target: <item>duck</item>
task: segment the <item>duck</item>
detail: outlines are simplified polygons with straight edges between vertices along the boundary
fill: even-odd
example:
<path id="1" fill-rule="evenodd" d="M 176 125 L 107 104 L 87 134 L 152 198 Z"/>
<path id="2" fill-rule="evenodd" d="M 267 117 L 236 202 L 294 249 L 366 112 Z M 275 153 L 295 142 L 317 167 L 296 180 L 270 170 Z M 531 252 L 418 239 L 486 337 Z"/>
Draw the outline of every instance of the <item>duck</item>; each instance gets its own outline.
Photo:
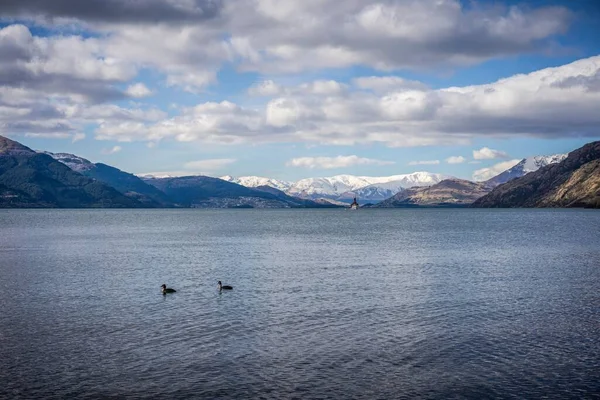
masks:
<path id="1" fill-rule="evenodd" d="M 166 284 L 164 284 L 161 286 L 162 290 L 162 294 L 173 293 L 177 292 L 176 291 L 175 289 L 169 288 L 166 287 Z"/>
<path id="2" fill-rule="evenodd" d="M 220 281 L 218 281 L 218 287 L 219 291 L 224 290 L 232 290 L 233 288 L 232 286 L 226 285 L 222 285 L 222 282 Z"/>

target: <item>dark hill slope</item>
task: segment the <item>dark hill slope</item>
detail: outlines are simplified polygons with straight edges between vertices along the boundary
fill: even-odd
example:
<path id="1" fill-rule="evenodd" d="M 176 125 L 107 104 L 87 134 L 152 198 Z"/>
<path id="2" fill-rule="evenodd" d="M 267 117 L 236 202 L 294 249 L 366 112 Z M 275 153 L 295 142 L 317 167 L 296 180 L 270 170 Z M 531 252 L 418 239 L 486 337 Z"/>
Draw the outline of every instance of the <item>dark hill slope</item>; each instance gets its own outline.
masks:
<path id="1" fill-rule="evenodd" d="M 411 207 L 420 206 L 432 207 L 465 206 L 469 205 L 482 196 L 488 193 L 492 189 L 484 183 L 477 183 L 465 180 L 457 179 L 447 179 L 428 187 L 416 187 L 404 190 L 384 201 L 371 207 L 378 208 Z"/>
<path id="2" fill-rule="evenodd" d="M 517 164 L 511 168 L 484 182 L 492 188 L 535 171 L 548 165 L 558 163 L 564 160 L 567 156 L 567 154 L 554 154 L 556 155 L 544 156 L 535 156 L 526 158 L 522 160 Z"/>
<path id="3" fill-rule="evenodd" d="M 477 207 L 598 207 L 600 200 L 600 142 L 592 142 L 570 153 L 565 160 L 557 164 L 551 164 L 538 170 L 499 186 L 487 195 L 476 201 L 472 206 Z"/>
<path id="4" fill-rule="evenodd" d="M 64 153 L 54 153 L 44 152 L 80 174 L 104 183 L 116 189 L 120 192 L 143 203 L 147 207 L 169 207 L 173 205 L 172 201 L 162 192 L 153 186 L 146 183 L 141 179 L 135 175 L 126 172 L 112 166 L 101 163 L 93 163 L 86 159 L 72 154 Z"/>
<path id="5" fill-rule="evenodd" d="M 152 185 L 148 184 L 138 177 L 132 174 L 123 171 L 114 167 L 101 163 L 96 163 L 94 168 L 89 169 L 83 172 L 84 175 L 104 183 L 108 184 L 127 196 L 134 198 L 149 206 L 168 207 L 174 205 L 167 195 Z"/>
<path id="6" fill-rule="evenodd" d="M 295 202 L 291 202 L 287 199 L 280 198 L 274 194 L 250 188 L 220 179 L 204 176 L 186 176 L 173 178 L 144 178 L 145 182 L 154 186 L 180 206 L 189 207 L 218 208 L 288 208 L 296 206 Z"/>
<path id="7" fill-rule="evenodd" d="M 83 176 L 45 154 L 39 154 L 15 141 L 0 136 L 0 207 L 49 207 L 72 208 L 95 207 L 142 207 L 141 203 L 125 196 L 113 188 L 89 178 Z"/>

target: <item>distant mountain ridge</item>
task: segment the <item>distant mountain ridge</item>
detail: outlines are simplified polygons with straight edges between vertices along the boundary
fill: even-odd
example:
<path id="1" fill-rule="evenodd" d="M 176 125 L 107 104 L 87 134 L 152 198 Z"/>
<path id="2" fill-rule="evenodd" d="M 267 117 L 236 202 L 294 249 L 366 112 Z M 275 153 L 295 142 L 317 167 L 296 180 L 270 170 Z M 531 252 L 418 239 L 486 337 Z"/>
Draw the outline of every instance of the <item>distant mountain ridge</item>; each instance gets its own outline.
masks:
<path id="1" fill-rule="evenodd" d="M 589 207 L 600 208 L 600 141 L 587 144 L 571 153 L 560 163 L 550 164 L 535 171 L 496 187 L 493 191 L 474 202 L 473 207 Z"/>
<path id="2" fill-rule="evenodd" d="M 247 187 L 253 188 L 263 186 L 268 186 L 279 190 L 285 192 L 291 187 L 292 183 L 290 182 L 275 179 L 263 177 L 253 176 L 244 176 L 236 178 L 227 175 L 219 177 L 219 179 L 238 184 Z"/>
<path id="3" fill-rule="evenodd" d="M 485 182 L 477 183 L 426 172 L 378 177 L 343 175 L 319 178 L 308 178 L 293 182 L 254 176 L 213 178 L 204 176 L 169 177 L 163 178 L 137 176 L 102 163 L 93 163 L 86 159 L 69 153 L 36 152 L 18 142 L 0 136 L 0 207 L 158 207 L 273 208 L 335 207 L 348 204 L 357 196 L 360 204 L 380 207 L 445 206 L 465 206 L 472 202 L 475 206 L 490 207 L 597 207 L 600 202 L 600 162 L 596 157 L 597 142 L 591 143 L 566 155 L 536 156 L 521 160 L 518 164 Z"/>
<path id="4" fill-rule="evenodd" d="M 200 176 L 192 176 L 172 178 L 142 178 L 102 163 L 94 163 L 82 157 L 67 153 L 36 152 L 19 143 L 0 136 L 0 207 L 199 207 L 222 208 L 274 208 L 339 207 L 330 203 L 296 198 L 267 186 L 262 186 L 254 189 L 216 178 Z"/>
<path id="5" fill-rule="evenodd" d="M 535 156 L 526 158 L 522 160 L 517 164 L 511 168 L 486 181 L 486 183 L 492 186 L 496 186 L 508 182 L 513 179 L 521 177 L 531 172 L 534 172 L 547 165 L 558 163 L 564 160 L 569 154 L 554 154 L 556 155 L 544 156 Z"/>
<path id="6" fill-rule="evenodd" d="M 391 198 L 409 188 L 433 186 L 447 179 L 456 179 L 448 175 L 425 172 L 415 172 L 410 174 L 395 175 L 384 177 L 376 177 L 345 175 L 338 175 L 329 177 L 306 178 L 294 182 L 279 180 L 266 177 L 250 176 L 234 177 L 227 175 L 220 178 L 230 182 L 234 182 L 247 187 L 269 186 L 282 191 L 291 196 L 315 200 L 322 199 L 349 204 L 356 196 L 364 203 L 377 203 Z M 485 187 L 494 187 L 525 175 L 547 165 L 559 162 L 566 158 L 567 154 L 557 154 L 548 156 L 534 156 L 523 159 L 517 165 L 484 182 Z M 482 195 L 488 192 L 482 191 L 480 185 L 472 185 L 471 188 L 475 191 L 472 196 L 467 196 L 468 186 L 462 186 L 462 194 L 465 198 L 472 198 L 476 195 Z M 414 195 L 411 191 L 407 196 Z"/>
<path id="7" fill-rule="evenodd" d="M 355 196 L 365 202 L 379 202 L 406 188 L 418 186 L 428 186 L 438 183 L 449 176 L 426 172 L 413 172 L 415 173 L 380 177 L 376 177 L 345 175 L 338 175 L 330 177 L 312 178 L 307 178 L 294 182 L 290 182 L 261 177 L 249 176 L 236 178 L 229 176 L 221 177 L 223 179 L 241 184 L 248 187 L 270 186 L 280 190 L 291 196 L 314 200 L 321 199 L 327 199 L 350 203 Z"/>
<path id="8" fill-rule="evenodd" d="M 290 208 L 313 207 L 323 207 L 324 205 L 291 197 L 274 188 L 268 189 L 264 188 L 250 188 L 231 182 L 216 178 L 204 176 L 185 176 L 172 178 L 145 178 L 144 181 L 160 190 L 179 205 L 186 207 L 211 208 Z"/>
<path id="9" fill-rule="evenodd" d="M 523 159 L 517 165 L 484 182 L 474 182 L 453 178 L 444 180 L 428 187 L 415 187 L 403 190 L 374 206 L 383 208 L 398 207 L 409 207 L 424 206 L 428 207 L 449 206 L 467 206 L 489 193 L 495 187 L 533 172 L 545 166 L 558 163 L 566 158 L 568 154 L 557 154 L 549 156 L 536 156 Z"/>

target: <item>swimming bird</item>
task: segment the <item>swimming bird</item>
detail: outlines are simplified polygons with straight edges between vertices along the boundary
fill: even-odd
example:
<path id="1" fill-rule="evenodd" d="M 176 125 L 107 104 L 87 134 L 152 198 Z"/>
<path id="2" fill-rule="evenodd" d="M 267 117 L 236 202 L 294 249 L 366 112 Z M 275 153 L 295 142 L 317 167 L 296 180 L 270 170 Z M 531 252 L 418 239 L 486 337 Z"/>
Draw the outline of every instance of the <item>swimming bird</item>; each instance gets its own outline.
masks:
<path id="1" fill-rule="evenodd" d="M 162 294 L 173 293 L 177 292 L 176 291 L 175 289 L 169 288 L 166 287 L 166 284 L 164 284 L 161 286 L 162 290 Z"/>
<path id="2" fill-rule="evenodd" d="M 218 287 L 219 291 L 224 290 L 232 290 L 233 288 L 232 286 L 226 285 L 222 285 L 221 281 L 218 281 Z"/>

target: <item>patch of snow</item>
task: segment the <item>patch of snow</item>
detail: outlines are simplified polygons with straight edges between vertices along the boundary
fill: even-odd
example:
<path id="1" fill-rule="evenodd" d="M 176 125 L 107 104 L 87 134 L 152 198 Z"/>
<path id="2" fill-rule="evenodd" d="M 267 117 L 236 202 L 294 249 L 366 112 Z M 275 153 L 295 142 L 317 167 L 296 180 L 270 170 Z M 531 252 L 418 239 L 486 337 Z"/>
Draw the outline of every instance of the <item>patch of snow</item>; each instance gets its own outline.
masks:
<path id="1" fill-rule="evenodd" d="M 134 174 L 137 176 L 142 179 L 157 179 L 170 178 L 174 178 L 178 176 L 175 176 L 167 174 Z"/>
<path id="2" fill-rule="evenodd" d="M 38 152 L 50 156 L 56 160 L 66 165 L 73 170 L 77 172 L 81 172 L 96 168 L 95 164 L 86 159 L 72 154 L 66 153 L 54 153 L 43 151 Z"/>
<path id="3" fill-rule="evenodd" d="M 556 155 L 544 156 L 536 156 L 527 158 L 523 160 L 524 162 L 522 169 L 525 174 L 536 171 L 541 168 L 550 164 L 558 163 L 563 161 L 569 154 L 554 154 Z"/>
<path id="4" fill-rule="evenodd" d="M 292 185 L 291 182 L 283 181 L 275 179 L 263 177 L 253 176 L 244 176 L 236 178 L 229 175 L 225 175 L 218 178 L 226 181 L 242 185 L 250 188 L 262 186 L 269 186 L 282 191 L 286 192 L 290 187 Z"/>
<path id="5" fill-rule="evenodd" d="M 493 185 L 499 185 L 514 179 L 519 178 L 529 173 L 536 171 L 541 168 L 551 164 L 562 162 L 569 154 L 554 154 L 556 155 L 542 156 L 535 156 L 526 158 L 522 160 L 517 164 L 511 168 L 486 181 L 487 182 Z"/>

